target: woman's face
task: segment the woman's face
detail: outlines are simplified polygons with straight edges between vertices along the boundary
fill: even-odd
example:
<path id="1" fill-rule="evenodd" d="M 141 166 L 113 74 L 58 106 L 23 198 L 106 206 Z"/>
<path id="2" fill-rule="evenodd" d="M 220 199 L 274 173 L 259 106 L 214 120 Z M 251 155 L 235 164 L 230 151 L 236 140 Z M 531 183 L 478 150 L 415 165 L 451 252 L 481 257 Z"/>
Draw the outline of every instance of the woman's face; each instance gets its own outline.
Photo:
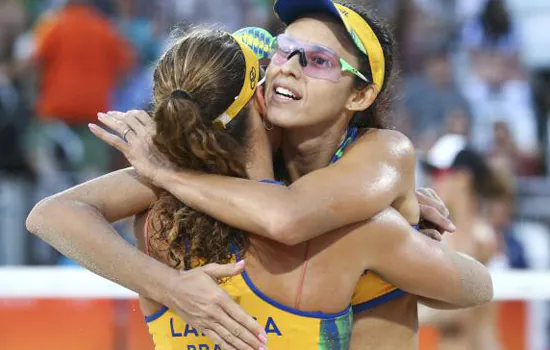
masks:
<path id="1" fill-rule="evenodd" d="M 290 59 L 278 64 L 272 60 L 266 72 L 266 81 L 265 94 L 268 120 L 277 127 L 288 128 L 308 127 L 316 125 L 329 127 L 338 122 L 347 124 L 353 113 L 348 109 L 354 101 L 354 91 L 353 84 L 354 76 L 348 72 L 342 72 L 341 76 L 337 82 L 319 78 L 314 78 L 304 73 L 304 69 L 300 63 L 300 55 L 296 54 Z M 352 42 L 346 37 L 341 24 L 336 23 L 323 16 L 314 16 L 299 19 L 288 26 L 285 33 L 297 43 L 311 44 L 325 47 L 331 50 L 353 66 L 359 69 L 359 60 L 354 54 L 354 48 Z M 289 92 L 295 96 L 291 98 L 285 97 Z"/>

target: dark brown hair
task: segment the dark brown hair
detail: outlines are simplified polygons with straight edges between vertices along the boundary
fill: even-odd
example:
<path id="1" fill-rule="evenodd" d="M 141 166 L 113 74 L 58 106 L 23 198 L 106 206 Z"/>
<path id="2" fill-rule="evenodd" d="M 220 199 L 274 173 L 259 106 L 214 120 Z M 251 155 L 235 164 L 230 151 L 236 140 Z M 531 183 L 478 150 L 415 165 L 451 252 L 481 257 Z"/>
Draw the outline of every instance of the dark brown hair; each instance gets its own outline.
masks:
<path id="1" fill-rule="evenodd" d="M 174 43 L 160 59 L 155 70 L 153 91 L 154 115 L 157 131 L 153 141 L 160 151 L 165 154 L 174 165 L 182 168 L 214 174 L 245 178 L 246 174 L 247 107 L 223 130 L 213 129 L 213 121 L 229 107 L 239 93 L 243 83 L 246 68 L 244 56 L 238 44 L 228 33 L 202 28 L 190 28 L 184 33 L 180 33 Z M 249 242 L 246 234 L 186 205 L 165 191 L 151 209 L 149 245 L 153 254 L 174 267 L 189 269 L 197 263 L 224 263 L 229 261 L 233 250 L 244 252 Z M 186 93 L 173 93 L 179 89 Z"/>

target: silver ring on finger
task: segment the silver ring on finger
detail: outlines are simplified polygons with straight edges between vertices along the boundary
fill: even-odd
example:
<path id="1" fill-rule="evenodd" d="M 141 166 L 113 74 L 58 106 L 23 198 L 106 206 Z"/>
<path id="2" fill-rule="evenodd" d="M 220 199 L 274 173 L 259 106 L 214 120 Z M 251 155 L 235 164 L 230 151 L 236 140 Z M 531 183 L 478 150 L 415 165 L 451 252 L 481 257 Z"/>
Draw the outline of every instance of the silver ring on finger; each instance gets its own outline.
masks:
<path id="1" fill-rule="evenodd" d="M 131 131 L 135 131 L 133 129 L 129 127 L 128 129 L 127 127 L 126 131 L 125 129 L 122 135 L 123 140 L 127 142 L 128 142 L 126 138 L 127 134 Z"/>

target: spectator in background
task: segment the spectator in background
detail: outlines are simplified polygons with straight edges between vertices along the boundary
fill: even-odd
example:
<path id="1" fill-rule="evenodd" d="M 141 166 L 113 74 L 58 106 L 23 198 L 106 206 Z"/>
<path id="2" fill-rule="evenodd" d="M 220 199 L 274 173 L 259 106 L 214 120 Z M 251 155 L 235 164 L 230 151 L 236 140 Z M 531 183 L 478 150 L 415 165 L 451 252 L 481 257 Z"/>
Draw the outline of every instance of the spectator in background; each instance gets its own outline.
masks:
<path id="1" fill-rule="evenodd" d="M 500 198 L 506 193 L 504 185 L 480 154 L 469 148 L 466 138 L 461 135 L 448 134 L 440 138 L 427 155 L 425 164 L 432 180 L 431 184 L 446 204 L 458 230 L 453 234 L 445 237 L 446 244 L 458 251 L 466 254 L 489 266 L 499 253 L 498 244 L 498 236 L 491 222 L 484 213 L 488 201 Z M 496 327 L 496 312 L 495 303 L 476 308 L 454 311 L 433 310 L 421 307 L 420 314 L 421 322 L 436 327 L 440 332 L 440 343 L 438 348 L 442 350 L 460 349 L 477 350 L 500 350 Z"/>
<path id="2" fill-rule="evenodd" d="M 517 165 L 519 165 L 519 156 L 518 151 L 508 126 L 505 122 L 496 122 L 493 126 L 493 142 L 492 147 L 488 150 L 487 155 L 491 163 L 496 167 L 501 170 L 511 174 L 515 174 L 521 171 Z"/>
<path id="3" fill-rule="evenodd" d="M 492 270 L 499 270 L 511 268 L 516 269 L 524 269 L 528 268 L 527 262 L 524 249 L 522 245 L 515 236 L 513 221 L 514 215 L 515 193 L 513 174 L 508 171 L 508 169 L 502 168 L 503 164 L 493 164 L 492 168 L 497 171 L 497 176 L 499 180 L 504 186 L 504 191 L 487 202 L 487 218 L 491 224 L 497 235 L 497 251 L 494 257 L 489 263 L 488 267 Z"/>
<path id="4" fill-rule="evenodd" d="M 38 174 L 48 176 L 54 175 L 61 170 L 85 172 L 84 177 L 95 176 L 108 170 L 108 148 L 93 136 L 86 127 L 88 123 L 96 120 L 97 112 L 111 109 L 110 98 L 117 84 L 133 65 L 133 53 L 130 46 L 118 33 L 117 29 L 85 0 L 71 0 L 50 19 L 47 26 L 36 43 L 36 51 L 33 58 L 40 75 L 40 85 L 36 109 L 37 119 L 28 136 L 28 148 L 32 163 Z"/>
<path id="5" fill-rule="evenodd" d="M 163 40 L 159 37 L 158 32 L 151 19 L 145 16 L 144 9 L 139 7 L 139 1 L 133 0 L 117 0 L 117 13 L 116 22 L 121 33 L 131 44 L 136 54 L 136 64 L 122 85 L 116 91 L 113 103 L 113 109 L 118 110 L 146 109 L 152 99 L 153 75 L 153 67 L 152 63 L 158 58 L 162 50 Z"/>
<path id="6" fill-rule="evenodd" d="M 157 18 L 158 23 L 164 26 L 164 31 L 169 31 L 170 27 L 177 23 L 184 21 L 190 21 L 194 23 L 199 23 L 219 25 L 223 24 L 223 29 L 227 31 L 232 32 L 242 27 L 253 25 L 261 27 L 265 27 L 268 21 L 268 17 L 272 12 L 272 8 L 269 0 L 187 0 L 183 1 L 179 0 L 157 0 L 160 18 Z"/>
<path id="7" fill-rule="evenodd" d="M 495 133 L 487 131 L 497 128 L 498 133 L 502 130 L 501 126 L 506 125 L 513 131 L 512 135 L 518 156 L 522 159 L 531 159 L 530 164 L 536 164 L 536 160 L 539 156 L 539 149 L 537 138 L 536 122 L 531 89 L 519 61 L 519 48 L 515 27 L 509 16 L 504 0 L 488 0 L 479 17 L 469 22 L 464 26 L 463 35 L 463 45 L 468 51 L 472 74 L 463 80 L 463 91 L 472 108 L 472 141 L 475 148 L 482 152 L 487 152 L 499 147 L 494 139 Z M 529 168 L 525 168 L 529 174 L 534 174 L 537 170 L 535 165 Z"/>
<path id="8" fill-rule="evenodd" d="M 409 134 L 417 149 L 425 151 L 430 148 L 440 135 L 444 133 L 447 127 L 457 128 L 457 125 L 462 125 L 463 132 L 467 132 L 470 117 L 468 104 L 458 88 L 453 77 L 449 54 L 446 48 L 439 46 L 431 51 L 424 63 L 423 73 L 406 79 L 402 90 L 402 111 L 397 122 L 401 131 L 410 130 Z"/>
<path id="9" fill-rule="evenodd" d="M 25 13 L 20 1 L 14 0 L 0 0 L 0 172 L 18 173 L 25 169 L 25 163 L 22 156 L 21 143 L 20 137 L 24 129 L 27 120 L 21 114 L 21 108 L 22 104 L 20 90 L 17 85 L 17 72 L 16 61 L 14 57 L 15 42 L 18 36 L 25 31 L 26 19 Z"/>

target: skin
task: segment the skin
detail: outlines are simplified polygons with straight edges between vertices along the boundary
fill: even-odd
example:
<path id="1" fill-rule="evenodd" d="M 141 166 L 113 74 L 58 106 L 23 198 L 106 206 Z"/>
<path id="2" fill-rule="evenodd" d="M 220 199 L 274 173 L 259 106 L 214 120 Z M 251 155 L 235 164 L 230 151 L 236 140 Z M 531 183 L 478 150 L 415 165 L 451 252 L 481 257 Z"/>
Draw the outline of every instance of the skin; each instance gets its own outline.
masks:
<path id="1" fill-rule="evenodd" d="M 389 131 L 377 131 L 365 133 L 338 164 L 318 171 L 332 171 L 323 175 L 313 176 L 316 172 L 302 178 L 287 188 L 255 183 L 257 182 L 238 179 L 221 179 L 215 176 L 208 176 L 184 172 L 162 167 L 156 169 L 157 176 L 146 176 L 157 184 L 167 179 L 175 180 L 170 189 L 167 183 L 165 188 L 197 209 L 202 210 L 201 201 L 211 203 L 213 207 L 209 214 L 232 225 L 256 233 L 251 227 L 258 229 L 258 234 L 289 244 L 297 245 L 301 242 L 331 230 L 368 219 L 368 213 L 372 212 L 372 216 L 379 212 L 381 208 L 375 208 L 374 202 L 383 208 L 385 203 L 392 204 L 409 217 L 409 223 L 418 219 L 418 208 L 407 211 L 407 201 L 413 203 L 414 193 L 408 188 L 401 188 L 401 182 L 413 180 L 411 170 L 407 179 L 399 171 L 406 161 L 414 163 L 410 143 L 400 134 Z M 336 135 L 327 135 L 327 144 L 332 146 L 320 148 L 311 154 L 313 148 L 307 143 L 299 145 L 296 159 L 301 161 L 296 167 L 288 167 L 300 172 L 304 172 L 322 162 L 317 158 L 324 159 L 325 166 L 339 141 Z M 123 204 L 118 204 L 127 207 L 123 210 L 128 210 L 128 202 L 146 193 L 142 187 L 138 188 L 135 177 L 130 171 L 116 173 L 110 177 L 111 185 L 97 181 L 93 190 L 126 189 Z M 42 220 L 50 220 L 46 225 L 66 225 L 63 236 L 68 237 L 71 230 L 70 224 L 60 224 L 48 214 L 59 207 L 64 198 L 43 202 L 37 209 L 29 223 L 30 227 Z M 67 244 L 67 238 L 52 237 L 60 232 L 59 228 L 55 234 L 50 230 L 37 227 L 35 231 L 51 243 L 66 247 L 61 251 L 78 255 L 73 249 L 80 250 L 92 244 L 81 237 L 85 235 L 83 228 L 71 228 L 80 231 L 79 238 L 81 245 L 77 247 Z M 124 282 L 156 300 L 161 301 L 170 307 L 174 305 L 174 301 L 138 284 L 137 275 L 131 270 L 124 273 Z M 268 208 L 269 206 L 256 205 L 247 207 L 246 195 L 235 198 L 226 198 L 231 194 L 239 193 L 243 185 L 250 187 L 246 191 L 247 195 L 256 196 L 256 203 L 275 202 L 274 209 L 270 210 L 266 221 L 258 220 L 258 208 Z M 293 214 L 283 205 L 289 205 L 293 200 L 310 205 L 325 202 L 325 212 L 320 207 L 305 211 L 296 205 L 290 207 L 299 211 L 298 215 L 291 215 L 291 219 L 278 226 L 277 218 L 284 218 L 281 214 L 273 213 L 278 209 L 282 209 L 284 214 Z M 116 206 L 106 205 L 97 193 L 88 188 L 85 194 L 74 194 L 79 205 L 83 202 L 92 210 L 101 206 L 116 210 Z M 81 256 L 81 260 L 110 278 L 121 280 L 118 269 L 103 265 L 99 269 L 97 259 Z M 123 151 L 130 161 L 135 160 L 126 152 L 132 152 L 132 146 L 140 147 L 138 133 L 138 126 L 134 123 L 133 128 L 137 132 L 128 134 L 128 143 Z M 114 120 L 117 118 L 103 117 L 103 122 L 121 133 L 122 122 Z M 332 191 L 319 191 L 321 183 L 325 186 L 327 175 L 339 181 L 331 187 Z M 132 208 L 133 214 L 143 211 L 154 198 L 142 198 L 136 202 L 143 203 L 140 210 L 137 205 Z M 238 210 L 233 211 L 234 219 L 227 218 L 226 205 L 237 205 Z M 219 186 L 229 189 L 220 193 L 209 193 L 208 186 Z M 157 155 L 152 149 L 147 149 L 147 160 L 156 159 Z M 290 228 L 298 228 L 298 225 L 306 225 L 307 229 L 299 229 L 297 233 L 289 236 Z M 101 203 L 90 203 L 89 193 L 94 193 L 94 197 Z M 194 322 L 188 318 L 183 317 L 189 322 L 200 326 L 202 321 Z M 105 140 L 114 144 L 115 140 L 104 135 Z M 130 122 L 130 118 L 125 118 L 124 129 Z M 67 211 L 72 206 L 68 204 L 62 207 Z M 375 152 L 366 147 L 367 140 Z M 370 159 L 367 167 L 364 163 L 364 159 Z M 354 108 L 355 98 L 353 98 L 350 107 Z M 173 292 L 177 289 L 170 285 L 169 290 Z M 104 234 L 103 239 L 111 239 L 108 235 Z M 362 206 L 361 210 L 350 203 Z M 121 257 L 130 255 L 127 250 Z M 263 192 L 257 196 L 255 189 Z M 255 213 L 247 218 L 245 213 Z M 195 315 L 197 321 L 203 315 Z M 383 184 L 379 186 L 373 186 L 372 183 Z M 344 57 L 351 62 L 352 57 Z M 101 132 L 94 130 L 99 137 Z M 313 221 L 318 218 L 321 224 Z M 294 186 L 304 179 L 299 186 Z M 229 324 L 225 329 L 232 329 Z M 236 225 L 232 220 L 240 222 Z M 181 308 L 175 308 L 179 311 L 183 312 Z M 346 83 L 343 78 L 340 83 Z M 351 79 L 348 83 L 351 89 Z M 321 142 L 319 137 L 314 139 Z M 297 64 L 292 61 L 288 64 Z M 349 185 L 355 182 L 356 186 Z M 307 200 L 301 199 L 303 195 Z M 139 169 L 138 164 L 133 164 Z M 253 197 L 250 201 L 255 202 Z M 143 207 L 147 201 L 147 206 Z M 224 213 L 220 213 L 222 208 Z M 144 266 L 143 261 L 140 266 Z"/>
<path id="2" fill-rule="evenodd" d="M 474 188 L 474 178 L 468 170 L 457 170 L 437 179 L 433 184 L 438 190 L 441 195 L 449 204 L 449 209 L 456 220 L 459 234 L 447 237 L 446 241 L 448 246 L 471 256 L 485 266 L 497 252 L 497 240 L 495 231 L 486 218 L 481 215 L 481 200 Z M 440 348 L 445 350 L 460 349 L 466 349 L 478 350 L 485 349 L 493 350 L 500 349 L 496 328 L 496 304 L 487 304 L 476 308 L 453 311 L 448 311 L 421 309 L 421 321 L 437 328 L 440 332 Z"/>

